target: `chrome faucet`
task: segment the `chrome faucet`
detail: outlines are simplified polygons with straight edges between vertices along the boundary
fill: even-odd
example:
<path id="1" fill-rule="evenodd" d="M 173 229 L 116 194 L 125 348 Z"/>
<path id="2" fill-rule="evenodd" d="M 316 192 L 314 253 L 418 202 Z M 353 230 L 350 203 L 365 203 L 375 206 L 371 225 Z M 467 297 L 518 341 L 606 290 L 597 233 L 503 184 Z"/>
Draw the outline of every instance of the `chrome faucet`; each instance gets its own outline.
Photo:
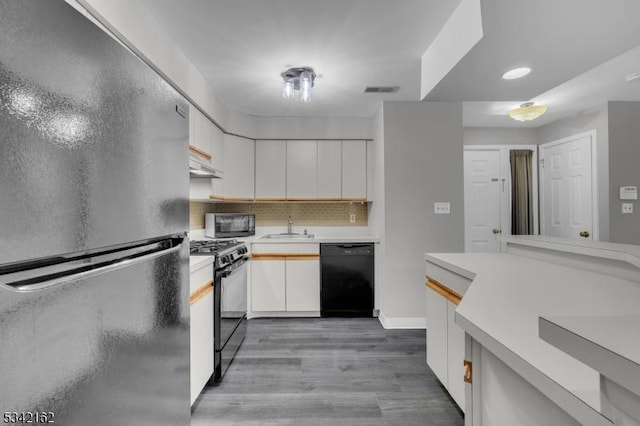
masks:
<path id="1" fill-rule="evenodd" d="M 291 218 L 291 216 L 289 216 L 288 219 L 288 235 L 290 235 L 292 234 L 292 230 L 293 222 Z"/>

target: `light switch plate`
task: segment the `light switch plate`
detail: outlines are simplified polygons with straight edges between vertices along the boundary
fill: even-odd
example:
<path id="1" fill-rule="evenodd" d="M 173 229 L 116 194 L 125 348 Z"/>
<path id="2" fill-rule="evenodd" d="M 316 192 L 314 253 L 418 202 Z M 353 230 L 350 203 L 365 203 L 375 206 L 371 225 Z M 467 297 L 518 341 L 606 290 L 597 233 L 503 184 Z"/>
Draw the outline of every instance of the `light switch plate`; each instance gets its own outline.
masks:
<path id="1" fill-rule="evenodd" d="M 629 214 L 633 213 L 633 204 L 631 203 L 622 203 L 622 214 Z"/>
<path id="2" fill-rule="evenodd" d="M 434 203 L 434 214 L 450 214 L 450 203 L 448 202 L 438 202 Z"/>

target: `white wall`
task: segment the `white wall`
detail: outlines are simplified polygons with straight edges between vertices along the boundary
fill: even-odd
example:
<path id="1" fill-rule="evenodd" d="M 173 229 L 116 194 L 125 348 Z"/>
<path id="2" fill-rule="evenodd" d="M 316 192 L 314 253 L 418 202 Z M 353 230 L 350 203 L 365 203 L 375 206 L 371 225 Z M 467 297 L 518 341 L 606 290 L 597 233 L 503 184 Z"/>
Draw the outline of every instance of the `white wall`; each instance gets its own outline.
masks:
<path id="1" fill-rule="evenodd" d="M 368 174 L 368 183 L 372 196 L 373 202 L 369 203 L 368 220 L 368 225 L 371 233 L 380 237 L 380 244 L 376 245 L 375 280 L 375 292 L 376 308 L 381 309 L 383 289 L 385 285 L 384 265 L 386 256 L 385 229 L 385 206 L 384 177 L 385 173 L 384 164 L 384 105 L 381 105 L 373 118 L 372 126 L 373 140 L 368 145 L 371 157 L 371 169 Z"/>
<path id="2" fill-rule="evenodd" d="M 610 166 L 609 170 L 610 196 L 610 241 L 633 244 L 640 244 L 640 204 L 636 201 L 624 201 L 634 203 L 634 214 L 621 214 L 621 207 L 622 202 L 619 198 L 619 187 L 631 185 L 640 187 L 640 102 L 609 102 L 608 109 L 609 152 Z"/>
<path id="3" fill-rule="evenodd" d="M 374 210 L 380 208 L 376 199 L 373 214 L 376 226 L 380 226 L 379 221 L 384 219 L 383 234 L 384 265 L 381 300 L 381 320 L 386 327 L 424 327 L 425 305 L 425 252 L 462 252 L 464 248 L 463 147 L 462 107 L 460 102 L 383 102 L 382 125 L 383 139 L 374 141 L 383 143 L 383 176 L 375 181 L 384 181 L 384 213 Z M 434 202 L 451 202 L 451 215 L 434 215 L 433 210 Z M 381 167 L 378 160 L 376 166 Z"/>
<path id="4" fill-rule="evenodd" d="M 487 128 L 469 127 L 464 129 L 464 145 L 537 145 L 537 131 L 533 128 Z"/>
<path id="5" fill-rule="evenodd" d="M 592 130 L 596 131 L 597 177 L 598 181 L 597 189 L 598 195 L 599 233 L 601 241 L 610 241 L 609 194 L 609 131 L 608 127 L 609 115 L 607 104 L 599 108 L 581 113 L 569 118 L 559 120 L 541 127 L 537 128 L 537 136 L 538 144 L 543 144 Z"/>

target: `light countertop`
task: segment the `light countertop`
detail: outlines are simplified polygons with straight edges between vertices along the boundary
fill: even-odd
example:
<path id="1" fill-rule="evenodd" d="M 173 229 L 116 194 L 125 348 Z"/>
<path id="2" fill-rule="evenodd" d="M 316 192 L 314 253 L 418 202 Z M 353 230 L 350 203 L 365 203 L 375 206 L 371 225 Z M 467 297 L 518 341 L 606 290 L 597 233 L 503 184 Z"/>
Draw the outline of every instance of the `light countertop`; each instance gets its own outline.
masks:
<path id="1" fill-rule="evenodd" d="M 456 311 L 456 323 L 489 350 L 499 357 L 550 398 L 571 411 L 593 421 L 592 424 L 610 424 L 596 412 L 600 407 L 599 376 L 596 371 L 539 338 L 538 323 L 539 316 L 588 316 L 637 315 L 640 307 L 640 285 L 636 282 L 506 253 L 454 253 L 450 254 L 425 254 L 426 260 L 473 280 Z"/>
<path id="2" fill-rule="evenodd" d="M 519 236 L 505 236 L 501 237 L 501 241 L 506 244 L 516 244 L 545 249 L 567 252 L 582 255 L 599 257 L 605 259 L 616 260 L 626 262 L 640 268 L 640 245 L 635 245 L 587 240 L 573 240 L 564 238 L 536 235 L 521 235 Z"/>
<path id="3" fill-rule="evenodd" d="M 190 256 L 189 258 L 189 262 L 190 270 L 193 271 L 200 268 L 205 266 L 205 265 L 213 263 L 214 259 L 214 256 L 201 255 L 197 255 L 195 256 Z"/>
<path id="4" fill-rule="evenodd" d="M 540 318 L 540 337 L 546 341 L 593 368 L 614 381 L 640 396 L 640 316 L 621 316 L 584 316 L 576 317 L 558 316 L 544 317 Z"/>
<path id="5" fill-rule="evenodd" d="M 259 244 L 268 243 L 275 243 L 279 244 L 288 243 L 351 243 L 380 243 L 380 238 L 370 235 L 348 235 L 344 236 L 320 235 L 314 234 L 314 238 L 261 238 L 259 235 L 251 240 L 251 244 L 261 243 Z"/>

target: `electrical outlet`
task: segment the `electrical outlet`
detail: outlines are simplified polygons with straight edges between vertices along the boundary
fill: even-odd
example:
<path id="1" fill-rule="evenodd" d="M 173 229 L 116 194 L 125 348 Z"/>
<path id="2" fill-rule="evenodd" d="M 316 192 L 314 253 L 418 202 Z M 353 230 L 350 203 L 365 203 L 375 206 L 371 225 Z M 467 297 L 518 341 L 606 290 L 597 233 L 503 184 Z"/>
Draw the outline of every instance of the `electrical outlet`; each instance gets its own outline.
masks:
<path id="1" fill-rule="evenodd" d="M 450 214 L 450 203 L 448 202 L 438 202 L 434 203 L 434 214 Z"/>
<path id="2" fill-rule="evenodd" d="M 629 214 L 633 213 L 633 204 L 631 203 L 622 203 L 622 213 L 625 214 Z"/>
<path id="3" fill-rule="evenodd" d="M 356 214 L 350 214 L 350 223 L 355 223 L 356 221 Z"/>

